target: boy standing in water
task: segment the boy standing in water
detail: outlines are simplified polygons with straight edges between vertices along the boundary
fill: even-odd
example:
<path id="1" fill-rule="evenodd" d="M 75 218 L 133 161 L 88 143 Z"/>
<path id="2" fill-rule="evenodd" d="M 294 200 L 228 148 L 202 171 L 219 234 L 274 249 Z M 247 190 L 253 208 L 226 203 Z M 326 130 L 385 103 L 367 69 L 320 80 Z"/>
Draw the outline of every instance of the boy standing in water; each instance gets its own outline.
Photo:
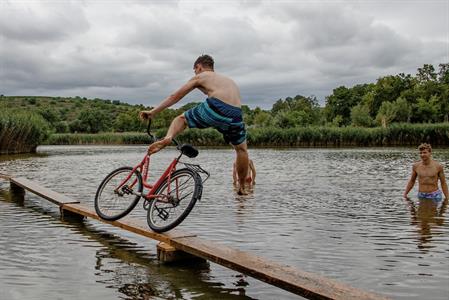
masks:
<path id="1" fill-rule="evenodd" d="M 173 138 L 181 132 L 188 126 L 190 128 L 205 128 L 212 127 L 218 130 L 223 136 L 226 142 L 232 145 L 236 153 L 236 166 L 239 177 L 239 194 L 247 194 L 245 191 L 245 177 L 248 172 L 248 155 L 246 139 L 246 130 L 243 121 L 243 117 L 241 107 L 241 100 L 239 88 L 233 80 L 214 71 L 214 61 L 212 57 L 208 55 L 201 55 L 194 63 L 193 68 L 195 75 L 186 83 L 176 91 L 165 99 L 157 106 L 149 111 L 140 111 L 140 119 L 153 118 L 156 114 L 180 101 L 183 97 L 196 88 L 203 92 L 208 97 L 204 102 L 180 115 L 173 120 L 165 137 L 149 146 L 148 153 L 153 154 L 159 151 L 171 143 Z"/>
<path id="2" fill-rule="evenodd" d="M 449 199 L 448 187 L 446 181 L 444 173 L 443 166 L 432 158 L 432 149 L 430 144 L 424 143 L 418 147 L 420 155 L 421 161 L 413 164 L 411 177 L 407 185 L 403 195 L 406 199 L 410 191 L 413 187 L 417 177 L 418 179 L 419 188 L 418 197 L 420 199 L 432 199 L 438 201 L 442 199 L 442 191 L 446 199 Z M 441 191 L 438 187 L 438 180 L 440 180 L 441 187 Z"/>

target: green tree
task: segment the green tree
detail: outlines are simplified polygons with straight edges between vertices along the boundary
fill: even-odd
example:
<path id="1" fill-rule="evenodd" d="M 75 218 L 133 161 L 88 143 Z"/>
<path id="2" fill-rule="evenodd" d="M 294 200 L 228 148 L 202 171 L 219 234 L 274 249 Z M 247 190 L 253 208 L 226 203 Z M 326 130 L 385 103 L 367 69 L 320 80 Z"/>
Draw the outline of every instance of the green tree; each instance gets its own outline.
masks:
<path id="1" fill-rule="evenodd" d="M 385 128 L 386 127 L 395 119 L 397 111 L 396 112 L 396 107 L 392 102 L 388 102 L 386 101 L 384 102 L 383 102 L 380 108 L 376 117 L 376 122 Z"/>
<path id="2" fill-rule="evenodd" d="M 273 119 L 270 113 L 264 111 L 260 111 L 256 113 L 255 114 L 253 120 L 253 125 L 256 127 L 267 127 L 271 125 L 273 121 Z"/>
<path id="3" fill-rule="evenodd" d="M 294 118 L 291 114 L 287 113 L 289 112 L 281 111 L 274 117 L 274 126 L 276 126 L 280 128 L 286 128 L 295 127 L 296 123 Z"/>
<path id="4" fill-rule="evenodd" d="M 118 132 L 124 132 L 135 131 L 134 122 L 134 118 L 128 113 L 120 113 L 116 118 L 114 121 L 113 126 L 114 130 Z"/>
<path id="5" fill-rule="evenodd" d="M 438 117 L 438 113 L 440 109 L 438 98 L 436 96 L 432 96 L 429 100 L 427 100 L 423 98 L 419 98 L 417 104 L 415 105 L 416 109 L 416 115 L 417 119 L 421 122 L 425 122 L 429 123 L 436 120 Z"/>
<path id="6" fill-rule="evenodd" d="M 419 82 L 422 83 L 430 81 L 436 81 L 437 79 L 437 75 L 435 71 L 435 69 L 432 64 L 424 64 L 423 67 L 419 68 L 417 73 L 416 76 Z"/>
<path id="7" fill-rule="evenodd" d="M 411 113 L 412 112 L 411 107 L 405 98 L 400 97 L 399 96 L 394 103 L 396 114 L 394 121 L 403 122 L 408 122 L 410 121 Z"/>
<path id="8" fill-rule="evenodd" d="M 54 127 L 54 124 L 60 121 L 59 115 L 56 111 L 56 110 L 52 108 L 47 107 L 45 108 L 39 109 L 38 112 L 51 126 L 52 127 Z"/>
<path id="9" fill-rule="evenodd" d="M 82 110 L 79 115 L 78 118 L 82 125 L 78 127 L 82 132 L 93 133 L 97 133 L 101 131 L 104 131 L 108 129 L 110 124 L 109 119 L 103 111 L 99 110 Z"/>
<path id="10" fill-rule="evenodd" d="M 336 127 L 340 127 L 342 125 L 343 121 L 343 117 L 341 115 L 337 115 L 332 121 L 331 126 Z"/>
<path id="11" fill-rule="evenodd" d="M 326 103 L 327 111 L 326 109 L 327 116 L 327 120 L 331 121 L 335 124 L 334 120 L 339 115 L 341 119 L 341 124 L 350 124 L 350 114 L 352 107 L 356 105 L 355 103 L 350 103 L 351 96 L 350 95 L 350 90 L 344 86 L 341 86 L 335 89 L 334 89 L 332 94 L 326 98 Z"/>
<path id="12" fill-rule="evenodd" d="M 326 119 L 333 122 L 335 124 L 333 121 L 337 116 L 341 116 L 342 120 L 340 124 L 343 125 L 349 125 L 351 122 L 351 112 L 352 108 L 361 102 L 365 94 L 372 90 L 372 85 L 364 84 L 362 85 L 357 85 L 352 88 L 348 88 L 341 86 L 333 90 L 332 94 L 326 98 L 326 110 L 325 108 Z"/>
<path id="13" fill-rule="evenodd" d="M 396 100 L 404 91 L 408 90 L 414 86 L 414 81 L 411 75 L 405 75 L 403 73 L 393 76 L 387 76 L 379 78 L 376 83 L 373 90 L 374 94 L 373 100 L 370 109 L 371 114 L 373 117 L 377 115 L 382 104 L 387 101 L 392 102 Z"/>
<path id="14" fill-rule="evenodd" d="M 59 121 L 54 124 L 54 126 L 56 133 L 68 133 L 69 131 L 69 124 L 65 121 Z"/>
<path id="15" fill-rule="evenodd" d="M 446 64 L 439 64 L 438 81 L 443 84 L 449 84 L 449 63 L 444 63 Z"/>
<path id="16" fill-rule="evenodd" d="M 287 101 L 283 101 L 282 99 L 278 99 L 273 105 L 271 111 L 273 115 L 275 115 L 280 112 L 284 111 L 288 111 L 290 108 Z"/>
<path id="17" fill-rule="evenodd" d="M 351 115 L 352 125 L 362 127 L 368 127 L 372 126 L 373 122 L 373 120 L 370 114 L 368 105 L 365 105 L 360 103 L 351 109 Z"/>

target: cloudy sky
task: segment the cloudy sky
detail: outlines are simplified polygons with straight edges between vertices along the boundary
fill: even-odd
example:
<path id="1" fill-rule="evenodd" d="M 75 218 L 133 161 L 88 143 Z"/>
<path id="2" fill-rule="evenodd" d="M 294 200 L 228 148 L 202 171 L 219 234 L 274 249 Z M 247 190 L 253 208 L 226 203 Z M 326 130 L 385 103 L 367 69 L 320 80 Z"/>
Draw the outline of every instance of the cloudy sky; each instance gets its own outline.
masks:
<path id="1" fill-rule="evenodd" d="M 42 1 L 0 0 L 0 95 L 19 95 L 78 96 L 91 98 L 116 99 L 130 103 L 155 105 L 193 76 L 192 63 L 199 55 L 206 53 L 214 56 L 216 71 L 232 77 L 241 88 L 243 102 L 253 108 L 257 106 L 269 109 L 277 99 L 298 95 L 315 95 L 322 104 L 335 87 L 342 85 L 349 87 L 359 83 L 375 82 L 381 76 L 403 73 L 416 74 L 416 69 L 427 62 L 437 67 L 439 63 L 449 62 L 449 0 L 392 0 L 264 1 L 250 0 L 242 1 L 149 1 L 115 0 Z M 201 100 L 205 97 L 198 90 L 187 96 L 180 104 Z"/>

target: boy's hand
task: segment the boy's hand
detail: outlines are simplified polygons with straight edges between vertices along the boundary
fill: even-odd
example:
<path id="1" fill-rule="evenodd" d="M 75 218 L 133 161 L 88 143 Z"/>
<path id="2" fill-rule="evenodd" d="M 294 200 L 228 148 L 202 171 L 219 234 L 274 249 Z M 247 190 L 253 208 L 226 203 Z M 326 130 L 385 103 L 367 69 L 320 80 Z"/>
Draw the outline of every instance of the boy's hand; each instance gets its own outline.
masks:
<path id="1" fill-rule="evenodd" d="M 152 118 L 154 114 L 153 115 L 153 111 L 141 111 L 139 114 L 139 118 L 142 120 L 146 120 Z"/>

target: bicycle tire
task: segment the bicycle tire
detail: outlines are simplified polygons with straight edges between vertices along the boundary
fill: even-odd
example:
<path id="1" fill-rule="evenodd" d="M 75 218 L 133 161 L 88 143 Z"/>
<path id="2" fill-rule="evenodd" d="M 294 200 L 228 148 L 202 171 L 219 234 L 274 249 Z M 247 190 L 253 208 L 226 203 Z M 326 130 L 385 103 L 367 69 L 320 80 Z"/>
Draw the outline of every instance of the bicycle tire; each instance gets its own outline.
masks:
<path id="1" fill-rule="evenodd" d="M 201 198 L 203 187 L 201 177 L 195 172 L 187 168 L 176 170 L 170 177 L 170 185 L 176 185 L 172 187 L 171 196 L 175 192 L 174 201 L 168 202 L 161 201 L 156 198 L 150 201 L 149 208 L 147 214 L 147 223 L 152 230 L 159 233 L 170 230 L 179 225 L 189 214 L 193 208 L 197 200 Z M 166 221 L 163 217 L 169 218 L 170 214 L 167 210 L 179 208 L 182 201 L 182 207 L 180 209 L 180 214 L 166 224 L 160 225 L 157 221 Z M 155 195 L 163 195 L 168 185 L 168 178 L 166 178 L 158 188 L 154 194 Z M 185 198 L 189 199 L 188 202 L 182 200 Z M 180 185 L 179 182 L 180 179 L 184 180 Z M 185 195 L 181 195 L 182 191 L 186 193 Z M 174 184 L 172 183 L 176 180 L 179 181 Z M 188 181 L 193 180 L 192 183 Z"/>
<path id="2" fill-rule="evenodd" d="M 142 178 L 139 171 L 135 170 L 133 176 L 129 177 L 128 182 L 137 180 L 137 190 L 135 186 L 126 191 L 123 190 L 123 187 L 127 186 L 126 182 L 122 187 L 123 195 L 120 195 L 116 190 L 117 185 L 119 184 L 129 175 L 133 168 L 129 167 L 122 167 L 117 169 L 116 169 L 107 175 L 103 180 L 97 190 L 95 197 L 95 211 L 103 220 L 113 221 L 117 220 L 125 216 L 132 211 L 137 204 L 141 197 L 140 195 L 143 189 Z M 116 185 L 112 184 L 109 188 L 108 184 L 114 179 L 117 180 Z M 116 210 L 116 213 L 112 214 L 108 213 L 108 205 L 111 210 Z M 130 196 L 127 201 L 123 201 L 125 194 Z M 104 203 L 107 201 L 111 201 L 116 203 L 110 204 Z M 138 196 L 132 193 L 136 190 L 139 194 Z M 123 204 L 123 208 L 118 207 Z"/>

